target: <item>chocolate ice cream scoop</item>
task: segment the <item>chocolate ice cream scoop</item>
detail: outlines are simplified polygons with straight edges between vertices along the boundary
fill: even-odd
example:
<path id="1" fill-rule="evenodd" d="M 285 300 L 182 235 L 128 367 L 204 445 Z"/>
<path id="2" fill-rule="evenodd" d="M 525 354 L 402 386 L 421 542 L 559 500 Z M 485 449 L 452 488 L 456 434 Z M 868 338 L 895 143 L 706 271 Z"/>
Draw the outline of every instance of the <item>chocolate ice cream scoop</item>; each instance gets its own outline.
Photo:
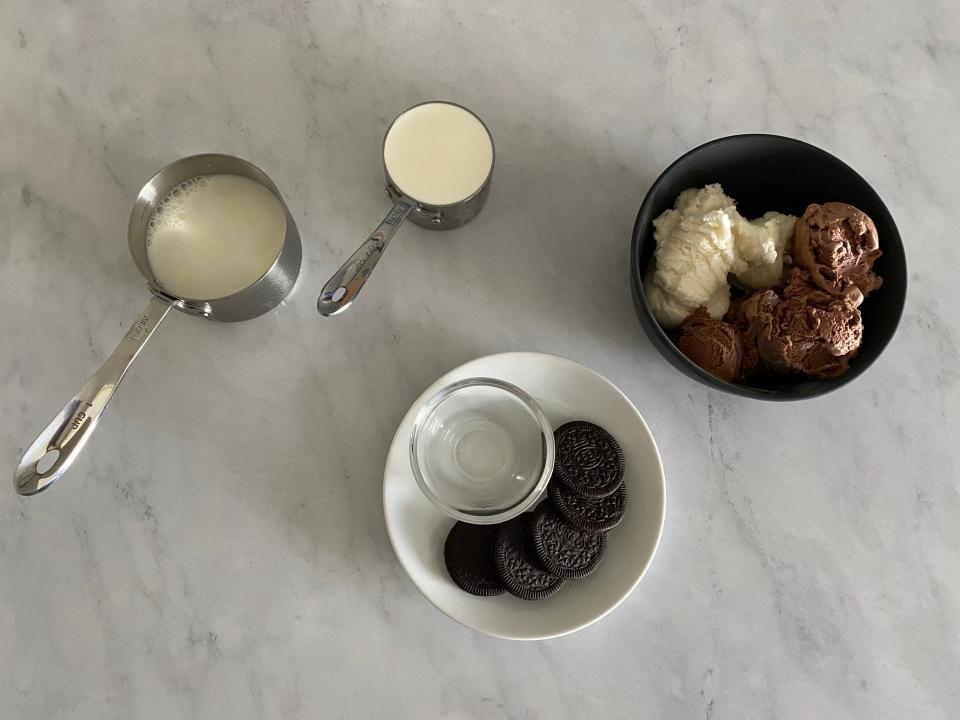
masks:
<path id="1" fill-rule="evenodd" d="M 876 226 L 865 213 L 847 203 L 829 202 L 821 205 L 811 204 L 795 224 L 793 258 L 795 263 L 808 271 L 813 282 L 820 288 L 834 295 L 845 295 L 858 307 L 865 296 L 880 286 L 883 280 L 873 272 L 872 267 L 881 254 Z"/>
<path id="2" fill-rule="evenodd" d="M 780 300 L 759 303 L 757 325 L 757 346 L 760 357 L 771 368 L 784 372 L 798 372 L 817 378 L 831 378 L 841 376 L 848 368 L 849 362 L 855 355 L 862 339 L 863 326 L 860 312 L 853 300 L 847 294 L 835 295 L 813 286 L 808 273 L 795 268 Z"/>
<path id="3" fill-rule="evenodd" d="M 732 382 L 739 377 L 743 355 L 743 346 L 738 329 L 733 325 L 722 320 L 711 317 L 705 308 L 701 307 L 683 321 L 681 328 L 683 333 L 678 343 L 678 347 L 689 359 L 708 372 L 722 380 Z"/>
<path id="4" fill-rule="evenodd" d="M 772 306 L 781 300 L 773 290 L 761 290 L 733 302 L 725 318 L 727 322 L 732 324 L 739 330 L 743 352 L 741 364 L 741 376 L 745 377 L 753 374 L 761 369 L 761 362 L 758 350 L 758 336 L 761 314 L 765 317 L 769 316 Z"/>

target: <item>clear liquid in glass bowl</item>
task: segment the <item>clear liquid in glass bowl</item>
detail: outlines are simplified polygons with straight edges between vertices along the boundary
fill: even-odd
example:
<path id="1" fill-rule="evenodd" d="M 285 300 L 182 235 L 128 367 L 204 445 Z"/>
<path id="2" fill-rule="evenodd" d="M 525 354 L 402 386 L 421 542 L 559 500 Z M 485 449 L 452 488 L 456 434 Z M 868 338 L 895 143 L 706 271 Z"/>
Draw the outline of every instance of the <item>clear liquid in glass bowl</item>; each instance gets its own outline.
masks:
<path id="1" fill-rule="evenodd" d="M 503 522 L 525 511 L 539 498 L 549 481 L 554 462 L 554 443 L 551 425 L 533 398 L 513 384 L 490 378 L 471 378 L 445 387 L 427 402 L 416 417 L 410 443 L 411 464 L 417 482 L 424 494 L 449 515 L 457 519 L 479 524 Z"/>

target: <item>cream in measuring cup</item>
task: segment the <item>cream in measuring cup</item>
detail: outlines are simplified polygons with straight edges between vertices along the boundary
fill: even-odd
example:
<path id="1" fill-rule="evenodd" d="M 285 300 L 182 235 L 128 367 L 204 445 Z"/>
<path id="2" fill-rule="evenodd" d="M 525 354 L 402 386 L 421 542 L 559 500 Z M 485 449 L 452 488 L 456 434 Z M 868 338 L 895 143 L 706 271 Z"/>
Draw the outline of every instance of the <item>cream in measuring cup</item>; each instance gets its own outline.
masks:
<path id="1" fill-rule="evenodd" d="M 474 114 L 459 106 L 446 103 L 434 102 L 416 106 L 400 115 L 390 127 L 385 137 L 383 151 L 386 173 L 396 187 L 405 195 L 422 203 L 435 206 L 449 205 L 461 201 L 477 192 L 487 180 L 493 165 L 494 153 L 492 141 L 486 127 Z"/>
<path id="2" fill-rule="evenodd" d="M 441 230 L 459 228 L 478 214 L 489 192 L 495 157 L 494 145 L 488 129 L 474 113 L 456 104 L 438 101 L 417 105 L 400 114 L 389 127 L 383 140 L 383 155 L 387 194 L 396 203 L 383 221 L 322 289 L 317 306 L 323 316 L 336 315 L 349 307 L 378 262 L 394 233 L 406 218 L 426 229 Z"/>

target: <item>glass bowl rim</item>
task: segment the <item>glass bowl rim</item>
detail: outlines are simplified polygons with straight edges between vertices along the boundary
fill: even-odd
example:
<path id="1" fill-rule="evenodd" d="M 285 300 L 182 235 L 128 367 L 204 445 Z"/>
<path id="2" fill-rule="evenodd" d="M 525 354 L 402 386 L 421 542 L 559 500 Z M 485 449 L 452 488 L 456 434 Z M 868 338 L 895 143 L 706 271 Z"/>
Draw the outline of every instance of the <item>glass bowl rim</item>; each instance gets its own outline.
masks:
<path id="1" fill-rule="evenodd" d="M 544 412 L 534 398 L 521 388 L 504 380 L 488 377 L 473 377 L 450 383 L 439 390 L 420 408 L 415 417 L 409 443 L 409 459 L 415 479 L 422 493 L 437 507 L 450 517 L 472 524 L 494 524 L 504 522 L 525 512 L 539 499 L 549 482 L 555 464 L 555 444 L 552 425 Z M 506 392 L 521 402 L 533 416 L 539 426 L 546 445 L 539 478 L 528 494 L 514 505 L 494 513 L 478 514 L 460 511 L 437 497 L 428 486 L 420 470 L 418 454 L 416 447 L 426 421 L 440 404 L 456 393 L 472 387 L 491 387 Z"/>

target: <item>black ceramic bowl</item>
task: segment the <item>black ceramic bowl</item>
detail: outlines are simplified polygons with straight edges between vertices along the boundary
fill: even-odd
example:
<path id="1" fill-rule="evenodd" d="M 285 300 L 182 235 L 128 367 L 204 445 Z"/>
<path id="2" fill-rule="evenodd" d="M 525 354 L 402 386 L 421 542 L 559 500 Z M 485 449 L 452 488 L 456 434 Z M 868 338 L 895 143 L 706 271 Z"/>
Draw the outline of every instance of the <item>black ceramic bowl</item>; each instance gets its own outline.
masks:
<path id="1" fill-rule="evenodd" d="M 866 180 L 838 158 L 807 143 L 777 135 L 747 134 L 720 138 L 693 149 L 671 164 L 653 184 L 641 205 L 633 231 L 631 265 L 631 285 L 636 314 L 655 347 L 676 368 L 701 383 L 736 395 L 768 400 L 793 400 L 809 398 L 827 393 L 857 378 L 876 360 L 894 334 L 904 306 L 907 281 L 906 263 L 901 238 L 890 212 Z M 706 372 L 685 357 L 676 345 L 680 331 L 661 328 L 648 306 L 643 289 L 643 277 L 653 258 L 655 247 L 653 219 L 672 206 L 679 193 L 688 188 L 700 187 L 719 182 L 728 196 L 736 199 L 739 212 L 750 219 L 771 210 L 801 216 L 808 204 L 835 201 L 846 202 L 864 211 L 876 223 L 882 254 L 873 268 L 883 279 L 883 286 L 868 296 L 861 307 L 864 325 L 863 343 L 848 372 L 839 378 L 826 380 L 811 379 L 800 376 L 765 376 L 747 385 L 727 383 Z"/>

